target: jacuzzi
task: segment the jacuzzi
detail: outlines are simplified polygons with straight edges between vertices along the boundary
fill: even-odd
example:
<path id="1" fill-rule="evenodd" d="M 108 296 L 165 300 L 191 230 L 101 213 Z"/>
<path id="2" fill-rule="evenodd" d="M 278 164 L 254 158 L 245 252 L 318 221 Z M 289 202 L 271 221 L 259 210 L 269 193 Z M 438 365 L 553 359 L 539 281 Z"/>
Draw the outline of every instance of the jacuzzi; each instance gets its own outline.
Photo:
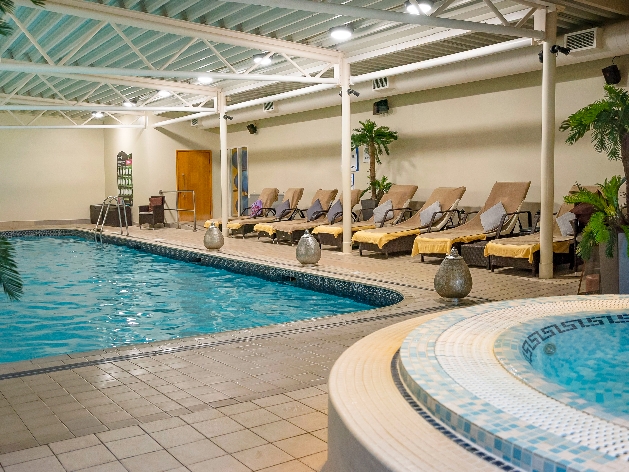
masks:
<path id="1" fill-rule="evenodd" d="M 555 297 L 491 303 L 455 310 L 419 326 L 406 337 L 400 349 L 398 368 L 404 386 L 419 404 L 455 433 L 485 452 L 525 471 L 553 472 L 607 470 L 629 470 L 629 300 L 628 296 Z"/>

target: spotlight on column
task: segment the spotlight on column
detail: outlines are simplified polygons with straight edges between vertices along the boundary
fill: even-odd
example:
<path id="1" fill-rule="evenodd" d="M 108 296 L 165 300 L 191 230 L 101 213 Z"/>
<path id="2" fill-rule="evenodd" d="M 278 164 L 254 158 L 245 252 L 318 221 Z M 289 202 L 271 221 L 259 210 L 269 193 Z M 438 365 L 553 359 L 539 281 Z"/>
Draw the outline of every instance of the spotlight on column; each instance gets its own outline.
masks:
<path id="1" fill-rule="evenodd" d="M 556 54 L 561 53 L 564 55 L 569 55 L 571 51 L 571 49 L 569 48 L 557 45 L 553 45 L 550 50 L 552 54 Z"/>
<path id="2" fill-rule="evenodd" d="M 228 120 L 233 120 L 233 117 L 226 114 L 224 114 L 223 117 L 223 119 Z"/>
<path id="3" fill-rule="evenodd" d="M 611 85 L 615 85 L 621 82 L 621 73 L 617 65 L 613 64 L 601 70 L 602 71 L 606 84 Z"/>
<path id="4" fill-rule="evenodd" d="M 353 89 L 349 88 L 347 92 L 348 92 L 349 95 L 355 95 L 357 97 L 361 96 L 360 95 L 360 93 Z"/>

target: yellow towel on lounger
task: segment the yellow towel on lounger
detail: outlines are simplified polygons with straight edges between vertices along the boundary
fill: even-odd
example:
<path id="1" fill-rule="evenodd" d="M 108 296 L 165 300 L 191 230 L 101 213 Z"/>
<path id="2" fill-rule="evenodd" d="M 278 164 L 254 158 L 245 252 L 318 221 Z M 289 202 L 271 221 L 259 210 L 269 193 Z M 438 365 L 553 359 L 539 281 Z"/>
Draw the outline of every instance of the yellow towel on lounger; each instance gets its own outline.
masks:
<path id="1" fill-rule="evenodd" d="M 257 232 L 265 232 L 270 236 L 274 235 L 276 231 L 273 224 L 271 223 L 259 223 L 254 226 L 254 231 Z"/>
<path id="2" fill-rule="evenodd" d="M 448 237 L 437 237 L 431 238 L 419 236 L 415 239 L 412 252 L 413 257 L 419 254 L 447 254 L 451 251 L 453 244 L 461 242 L 462 243 L 467 243 L 484 240 L 488 237 L 486 234 L 480 233 L 472 235 L 466 234 L 464 230 L 461 235 L 455 236 L 455 230 L 447 231 Z M 433 234 L 440 234 L 438 233 L 428 233 L 428 235 Z"/>
<path id="3" fill-rule="evenodd" d="M 537 234 L 495 240 L 488 243 L 485 248 L 485 257 L 491 255 L 501 257 L 527 259 L 532 264 L 534 261 L 534 253 L 540 250 L 540 242 L 539 233 L 535 233 Z M 570 236 L 565 237 L 555 237 L 553 241 L 553 253 L 568 253 L 573 238 Z"/>
<path id="4" fill-rule="evenodd" d="M 313 229 L 312 234 L 320 234 L 324 233 L 333 235 L 335 237 L 342 235 L 343 231 L 342 223 L 332 225 L 324 225 L 318 226 Z M 375 223 L 366 221 L 364 222 L 358 222 L 360 223 L 364 223 L 363 225 L 357 226 L 358 223 L 353 223 L 352 230 L 353 233 L 362 230 L 371 229 L 375 228 Z"/>
<path id="5" fill-rule="evenodd" d="M 392 227 L 375 229 L 371 231 L 360 231 L 355 233 L 352 238 L 352 243 L 365 243 L 377 245 L 381 250 L 386 243 L 387 243 L 398 238 L 406 236 L 419 234 L 422 230 L 418 228 L 414 229 L 403 230 L 398 226 L 394 226 Z"/>

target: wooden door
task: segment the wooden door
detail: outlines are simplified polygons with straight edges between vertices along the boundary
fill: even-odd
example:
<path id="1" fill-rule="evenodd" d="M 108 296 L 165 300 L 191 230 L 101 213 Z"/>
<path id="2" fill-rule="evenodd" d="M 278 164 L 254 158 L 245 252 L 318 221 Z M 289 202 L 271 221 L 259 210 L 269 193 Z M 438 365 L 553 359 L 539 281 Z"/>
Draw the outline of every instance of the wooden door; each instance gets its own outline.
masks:
<path id="1" fill-rule="evenodd" d="M 206 220 L 212 218 L 212 172 L 211 159 L 212 155 L 211 151 L 192 150 L 190 151 L 177 151 L 176 161 L 177 183 L 177 190 L 195 190 L 197 221 L 202 223 Z M 188 193 L 179 194 L 178 208 L 193 209 L 192 195 Z M 193 211 L 185 212 L 179 212 L 179 217 L 180 221 L 193 221 Z M 171 202 L 171 207 L 174 207 L 174 202 Z"/>

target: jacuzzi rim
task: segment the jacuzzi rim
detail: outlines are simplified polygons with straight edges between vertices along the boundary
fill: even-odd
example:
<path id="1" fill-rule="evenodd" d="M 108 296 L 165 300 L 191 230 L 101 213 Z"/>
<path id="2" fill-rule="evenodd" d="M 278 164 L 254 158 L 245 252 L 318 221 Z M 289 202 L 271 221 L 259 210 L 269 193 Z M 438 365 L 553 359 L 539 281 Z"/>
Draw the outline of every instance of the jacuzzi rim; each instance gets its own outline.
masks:
<path id="1" fill-rule="evenodd" d="M 511 455 L 516 448 L 522 452 L 529 452 L 529 463 L 514 462 L 507 456 L 503 457 L 517 467 L 529 470 L 548 464 L 555 470 L 585 470 L 574 462 L 579 462 L 581 451 L 599 458 L 603 461 L 599 465 L 617 460 L 614 456 L 577 444 L 550 431 L 533 425 L 467 390 L 463 384 L 459 385 L 440 365 L 439 359 L 446 351 L 436 351 L 440 338 L 454 326 L 480 315 L 512 309 L 526 305 L 531 306 L 549 304 L 569 303 L 601 300 L 612 304 L 616 299 L 625 304 L 629 301 L 628 295 L 607 295 L 603 296 L 569 296 L 545 297 L 494 302 L 451 311 L 422 325 L 409 333 L 402 344 L 399 368 L 406 387 L 421 404 L 447 426 L 467 438 L 470 430 L 463 431 L 464 422 L 472 430 L 471 441 L 480 432 L 487 436 L 493 448 L 501 449 L 501 445 L 494 445 L 494 437 L 507 445 Z M 573 454 L 572 458 L 557 453 L 557 447 L 547 444 L 542 448 L 532 446 L 531 438 L 541 447 L 543 442 L 561 445 L 560 452 L 565 447 Z M 475 401 L 473 410 L 461 410 L 470 400 Z M 461 387 L 468 393 L 451 403 L 459 394 Z M 491 352 L 482 350 L 484 357 L 493 356 L 493 341 Z M 496 358 L 493 368 L 504 369 Z M 441 401 L 432 396 L 434 392 L 440 392 Z M 479 436 L 479 445 L 490 443 Z M 485 414 L 490 414 L 484 421 L 477 423 Z M 509 427 L 505 431 L 496 422 Z M 407 370 L 406 361 L 413 372 Z M 458 342 L 449 337 L 448 342 Z M 420 345 L 414 344 L 421 338 Z M 599 417 L 598 421 L 608 421 Z M 586 411 L 581 414 L 592 414 Z M 587 462 L 592 462 L 591 456 Z M 493 453 L 491 447 L 488 452 Z"/>
<path id="2" fill-rule="evenodd" d="M 587 400 L 562 386 L 547 379 L 542 373 L 535 369 L 529 361 L 522 355 L 521 348 L 523 337 L 531 330 L 539 329 L 546 326 L 549 322 L 544 320 L 582 317 L 601 316 L 605 314 L 629 314 L 629 308 L 623 309 L 603 309 L 599 311 L 579 311 L 558 315 L 551 315 L 522 323 L 506 330 L 497 337 L 494 343 L 494 355 L 505 369 L 521 381 L 530 387 L 554 399 L 562 402 L 576 409 L 590 413 L 624 427 L 629 427 L 629 414 L 618 416 L 603 408 L 598 404 Z M 519 345 L 516 349 L 512 348 L 514 341 Z"/>

